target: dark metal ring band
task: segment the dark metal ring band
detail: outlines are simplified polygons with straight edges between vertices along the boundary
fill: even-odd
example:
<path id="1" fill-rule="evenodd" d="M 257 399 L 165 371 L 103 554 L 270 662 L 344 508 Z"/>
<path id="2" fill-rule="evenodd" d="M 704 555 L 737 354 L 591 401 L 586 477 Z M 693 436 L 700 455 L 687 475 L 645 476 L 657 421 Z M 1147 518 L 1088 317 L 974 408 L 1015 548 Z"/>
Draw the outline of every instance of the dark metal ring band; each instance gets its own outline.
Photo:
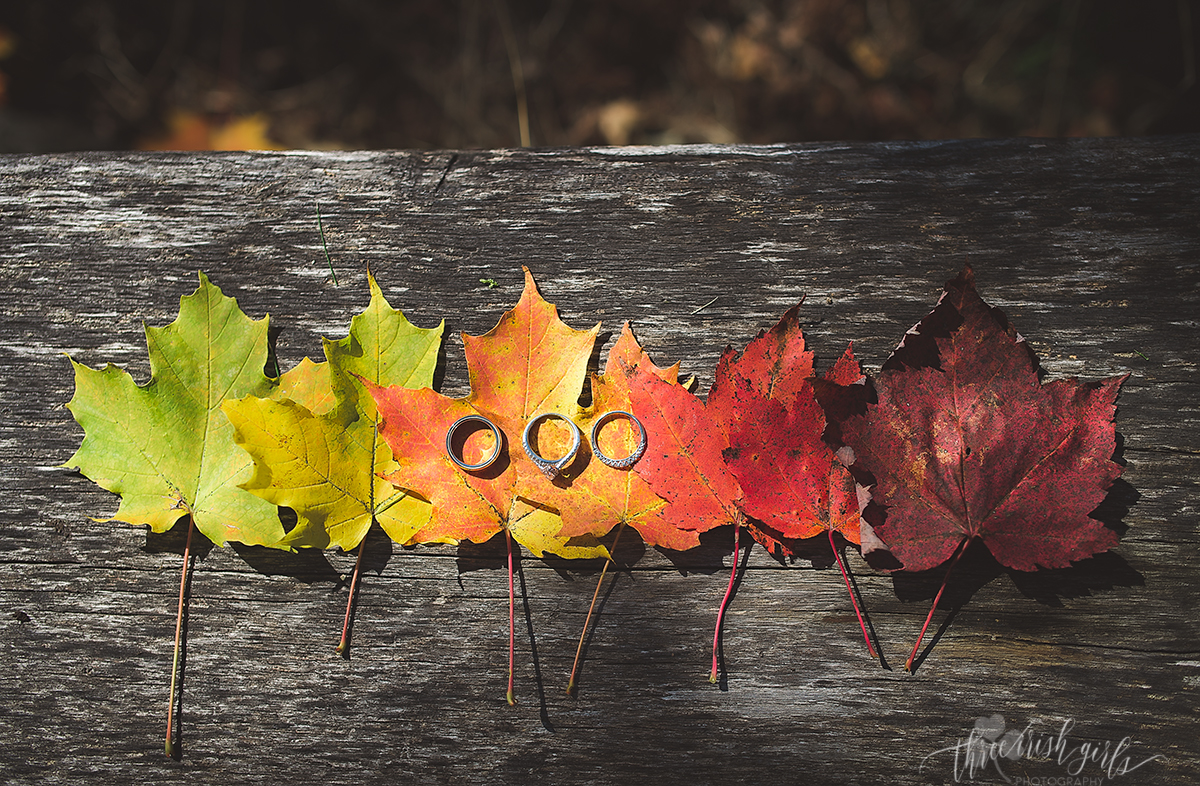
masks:
<path id="1" fill-rule="evenodd" d="M 528 422 L 523 434 L 523 449 L 529 457 L 548 479 L 553 480 L 561 476 L 562 472 L 574 459 L 581 444 L 582 433 L 572 420 L 560 414 L 552 412 L 548 412 L 537 416 Z M 542 421 L 551 418 L 556 418 L 564 421 L 570 426 L 573 442 L 567 454 L 557 460 L 549 460 L 540 455 L 531 443 L 531 434 L 534 428 Z"/>
<path id="2" fill-rule="evenodd" d="M 467 471 L 479 471 L 490 467 L 498 458 L 502 450 L 503 440 L 501 433 L 496 425 L 482 415 L 472 414 L 463 417 L 454 422 L 449 428 L 446 434 L 446 450 L 449 457 L 457 466 Z M 467 423 L 480 423 L 491 429 L 495 439 L 495 447 L 490 457 L 477 464 L 469 464 L 455 454 L 453 446 L 453 438 L 458 428 Z"/>
<path id="3" fill-rule="evenodd" d="M 629 412 L 621 411 L 611 411 L 598 418 L 594 423 L 591 433 L 591 442 L 594 455 L 607 466 L 620 469 L 630 467 L 640 459 L 647 449 L 647 435 L 643 426 L 637 418 Z M 639 444 L 630 455 L 620 459 L 611 458 L 603 453 L 599 448 L 598 437 L 600 431 L 604 424 L 618 417 L 624 417 L 631 421 L 637 428 L 639 433 Z"/>

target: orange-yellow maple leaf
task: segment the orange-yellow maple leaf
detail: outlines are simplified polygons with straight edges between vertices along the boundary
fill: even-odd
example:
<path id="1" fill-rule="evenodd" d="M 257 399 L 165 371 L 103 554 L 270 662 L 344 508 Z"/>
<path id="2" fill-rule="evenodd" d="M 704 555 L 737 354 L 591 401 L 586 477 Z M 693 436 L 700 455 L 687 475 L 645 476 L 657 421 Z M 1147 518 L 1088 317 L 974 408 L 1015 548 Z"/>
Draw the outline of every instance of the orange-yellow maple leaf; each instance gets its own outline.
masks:
<path id="1" fill-rule="evenodd" d="M 573 539 L 559 535 L 563 523 L 556 510 L 517 495 L 526 478 L 542 473 L 521 448 L 522 433 L 530 420 L 548 411 L 569 418 L 575 414 L 599 325 L 584 331 L 572 329 L 559 319 L 556 308 L 542 298 L 529 271 L 525 268 L 525 288 L 519 303 L 504 315 L 495 328 L 481 336 L 463 335 L 472 393 L 464 399 L 452 399 L 432 391 L 368 386 L 382 416 L 381 434 L 391 447 L 399 468 L 387 478 L 398 486 L 432 502 L 431 522 L 414 536 L 413 542 L 483 542 L 503 530 L 539 556 L 549 553 L 568 558 L 605 556 L 608 552 L 592 537 Z M 483 415 L 498 427 L 504 439 L 497 462 L 485 471 L 467 472 L 456 465 L 446 452 L 446 433 L 457 420 L 467 415 Z M 461 449 L 468 464 L 493 451 L 492 434 L 486 430 L 469 436 Z M 542 456 L 566 453 L 556 428 L 543 428 L 539 436 Z"/>
<path id="2" fill-rule="evenodd" d="M 381 415 L 380 433 L 392 449 L 398 469 L 387 478 L 398 487 L 429 500 L 432 510 L 429 524 L 415 535 L 411 542 L 482 542 L 505 531 L 509 562 L 509 644 L 508 703 L 514 705 L 513 676 L 514 628 L 513 539 L 539 556 L 549 553 L 566 558 L 605 557 L 609 551 L 593 537 L 569 538 L 561 535 L 562 520 L 555 510 L 517 496 L 524 478 L 542 472 L 520 446 L 528 422 L 548 412 L 568 419 L 575 413 L 600 325 L 586 331 L 573 330 L 559 319 L 556 308 L 542 298 L 527 267 L 524 292 L 516 307 L 505 313 L 495 328 L 481 336 L 463 335 L 472 393 L 464 399 L 452 399 L 432 391 L 367 385 Z M 498 430 L 503 443 L 497 447 L 490 429 L 467 435 L 463 444 L 453 446 L 467 465 L 482 465 L 481 457 L 498 450 L 496 461 L 485 469 L 470 471 L 458 466 L 447 453 L 448 432 L 460 418 L 470 415 L 486 417 Z M 543 457 L 565 455 L 554 428 L 544 428 L 538 436 Z"/>

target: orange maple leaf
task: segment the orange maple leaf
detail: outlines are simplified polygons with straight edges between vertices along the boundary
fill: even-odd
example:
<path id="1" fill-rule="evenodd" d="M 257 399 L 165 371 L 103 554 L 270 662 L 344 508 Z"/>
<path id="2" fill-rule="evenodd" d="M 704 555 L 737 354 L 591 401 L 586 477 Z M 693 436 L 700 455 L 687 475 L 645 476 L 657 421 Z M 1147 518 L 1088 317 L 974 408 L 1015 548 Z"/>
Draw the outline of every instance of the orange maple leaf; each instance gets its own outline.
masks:
<path id="1" fill-rule="evenodd" d="M 593 452 L 596 447 L 606 456 L 619 459 L 634 455 L 640 440 L 639 430 L 628 419 L 617 416 L 610 422 L 604 422 L 594 435 L 597 445 L 583 443 L 581 459 L 572 465 L 577 469 L 568 476 L 552 481 L 543 476 L 528 474 L 522 476 L 519 495 L 551 505 L 560 511 L 563 523 L 562 536 L 602 535 L 616 527 L 612 545 L 614 550 L 626 525 L 635 528 L 647 544 L 677 550 L 685 550 L 699 545 L 699 530 L 682 528 L 667 515 L 668 503 L 632 467 L 612 467 L 597 459 Z M 616 412 L 632 413 L 631 384 L 633 379 L 650 378 L 686 393 L 686 389 L 678 383 L 678 364 L 665 368 L 655 366 L 636 340 L 629 325 L 625 323 L 620 336 L 610 351 L 604 374 L 592 376 L 592 405 L 577 410 L 574 420 L 586 435 L 592 435 L 596 423 Z M 584 641 L 610 560 L 602 570 L 581 634 L 567 690 L 574 693 Z"/>
<path id="2" fill-rule="evenodd" d="M 427 389 L 369 387 L 382 417 L 380 433 L 390 445 L 399 467 L 388 479 L 396 485 L 432 502 L 431 522 L 414 536 L 413 542 L 484 542 L 503 530 L 539 556 L 549 553 L 568 558 L 607 556 L 607 551 L 592 537 L 572 538 L 559 535 L 563 523 L 556 509 L 517 494 L 533 477 L 542 478 L 542 472 L 521 449 L 521 438 L 528 421 L 548 411 L 569 418 L 575 414 L 600 325 L 584 331 L 572 329 L 559 319 L 556 308 L 542 298 L 527 267 L 524 292 L 518 304 L 503 316 L 495 328 L 481 336 L 463 335 L 472 393 L 464 399 L 453 399 Z M 457 420 L 468 415 L 484 416 L 497 426 L 504 438 L 498 459 L 489 469 L 470 473 L 457 466 L 446 452 L 446 433 Z M 566 430 L 557 428 L 557 421 L 547 421 L 540 430 L 539 446 L 544 456 L 565 454 Z M 491 432 L 486 430 L 470 435 L 461 449 L 469 464 L 495 449 Z"/>
<path id="3" fill-rule="evenodd" d="M 634 467 L 654 490 L 671 503 L 664 511 L 663 518 L 674 527 L 699 533 L 724 524 L 742 525 L 747 520 L 737 504 L 742 498 L 741 486 L 726 465 L 722 454 L 730 445 L 726 424 L 735 416 L 724 412 L 725 401 L 710 392 L 707 404 L 685 389 L 649 374 L 632 376 L 630 390 L 635 414 L 641 419 L 649 435 L 649 445 L 645 457 Z"/>
<path id="4" fill-rule="evenodd" d="M 518 490 L 543 471 L 518 446 L 528 422 L 548 412 L 569 418 L 575 413 L 600 325 L 586 331 L 573 330 L 559 319 L 556 308 L 541 297 L 528 268 L 524 268 L 525 288 L 517 306 L 504 314 L 495 328 L 481 336 L 463 335 L 472 393 L 463 399 L 452 399 L 428 389 L 368 386 L 381 416 L 380 433 L 392 449 L 398 469 L 386 478 L 402 489 L 429 500 L 432 510 L 429 524 L 413 536 L 412 543 L 473 541 L 479 544 L 504 531 L 508 548 L 509 646 L 508 703 L 513 704 L 514 605 L 512 540 L 516 540 L 539 556 L 549 553 L 566 558 L 606 557 L 609 551 L 593 537 L 570 538 L 559 534 L 564 523 L 556 510 L 518 496 Z M 482 457 L 496 453 L 496 461 L 484 469 L 469 471 L 457 465 L 448 452 L 448 433 L 458 420 L 471 415 L 486 417 L 498 430 L 502 444 L 497 446 L 490 428 L 466 436 L 465 444 L 453 446 L 469 466 L 483 464 Z M 563 440 L 567 433 L 548 420 L 538 436 L 542 456 L 564 456 Z"/>
<path id="5" fill-rule="evenodd" d="M 680 528 L 666 517 L 667 502 L 631 467 L 613 468 L 596 459 L 585 440 L 582 458 L 573 465 L 579 468 L 569 477 L 553 482 L 539 474 L 522 475 L 518 496 L 553 506 L 563 519 L 562 535 L 572 537 L 587 535 L 600 536 L 621 525 L 628 525 L 637 530 L 648 545 L 684 551 L 700 544 L 697 530 Z M 656 367 L 639 344 L 627 322 L 620 336 L 610 351 L 603 375 L 592 375 L 592 406 L 578 409 L 574 420 L 585 435 L 590 435 L 596 421 L 612 412 L 632 412 L 630 393 L 631 379 L 642 374 L 651 376 L 678 387 L 678 364 L 664 368 Z M 620 458 L 633 454 L 639 442 L 638 430 L 627 419 L 617 418 L 604 425 L 596 436 L 605 456 Z"/>

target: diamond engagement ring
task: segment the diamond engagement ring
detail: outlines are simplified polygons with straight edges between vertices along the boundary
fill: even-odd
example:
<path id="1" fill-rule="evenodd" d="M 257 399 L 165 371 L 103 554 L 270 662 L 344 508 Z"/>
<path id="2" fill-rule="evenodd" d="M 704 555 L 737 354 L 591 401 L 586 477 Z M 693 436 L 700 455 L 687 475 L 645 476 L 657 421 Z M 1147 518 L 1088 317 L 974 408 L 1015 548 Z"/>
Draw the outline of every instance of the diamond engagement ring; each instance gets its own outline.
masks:
<path id="1" fill-rule="evenodd" d="M 523 438 L 523 448 L 527 455 L 549 480 L 553 481 L 562 475 L 562 471 L 573 461 L 581 444 L 581 432 L 572 420 L 560 414 L 552 412 L 546 412 L 530 420 L 524 431 Z M 540 455 L 531 443 L 531 434 L 539 423 L 550 418 L 560 419 L 569 425 L 572 437 L 572 444 L 566 455 L 560 458 L 551 460 Z"/>
<path id="2" fill-rule="evenodd" d="M 449 457 L 456 465 L 466 471 L 477 472 L 488 468 L 497 460 L 501 453 L 503 442 L 503 437 L 497 426 L 486 418 L 480 415 L 467 415 L 454 422 L 449 428 L 446 434 L 446 450 Z M 491 455 L 478 464 L 469 464 L 455 453 L 454 436 L 461 426 L 472 423 L 480 424 L 490 429 L 495 439 L 495 444 Z"/>
<path id="3" fill-rule="evenodd" d="M 620 469 L 630 467 L 640 459 L 647 449 L 647 435 L 643 426 L 637 418 L 629 412 L 621 411 L 611 411 L 598 418 L 594 423 L 591 433 L 591 442 L 594 455 L 607 466 Z M 598 437 L 601 428 L 608 422 L 619 417 L 623 417 L 629 420 L 637 429 L 639 433 L 639 443 L 632 453 L 623 458 L 615 459 L 604 454 L 599 448 Z"/>

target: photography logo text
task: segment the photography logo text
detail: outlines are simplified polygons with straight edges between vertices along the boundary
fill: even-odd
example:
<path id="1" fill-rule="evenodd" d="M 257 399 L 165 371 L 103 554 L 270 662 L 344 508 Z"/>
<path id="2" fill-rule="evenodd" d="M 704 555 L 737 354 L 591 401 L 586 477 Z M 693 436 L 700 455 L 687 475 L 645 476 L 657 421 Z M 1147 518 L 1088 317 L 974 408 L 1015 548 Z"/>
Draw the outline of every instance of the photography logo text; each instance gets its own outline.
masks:
<path id="1" fill-rule="evenodd" d="M 1134 744 L 1129 736 L 1116 740 L 1083 740 L 1070 736 L 1076 722 L 1072 719 L 1065 720 L 1057 731 L 1040 730 L 1034 721 L 1021 728 L 1007 728 L 1003 715 L 977 718 L 968 734 L 951 745 L 933 752 L 923 759 L 921 769 L 931 766 L 931 758 L 951 757 L 955 782 L 999 775 L 1004 782 L 1020 786 L 1097 786 L 1116 779 L 1164 757 L 1160 754 L 1144 756 L 1134 750 Z M 1038 775 L 1026 774 L 1036 768 Z"/>

